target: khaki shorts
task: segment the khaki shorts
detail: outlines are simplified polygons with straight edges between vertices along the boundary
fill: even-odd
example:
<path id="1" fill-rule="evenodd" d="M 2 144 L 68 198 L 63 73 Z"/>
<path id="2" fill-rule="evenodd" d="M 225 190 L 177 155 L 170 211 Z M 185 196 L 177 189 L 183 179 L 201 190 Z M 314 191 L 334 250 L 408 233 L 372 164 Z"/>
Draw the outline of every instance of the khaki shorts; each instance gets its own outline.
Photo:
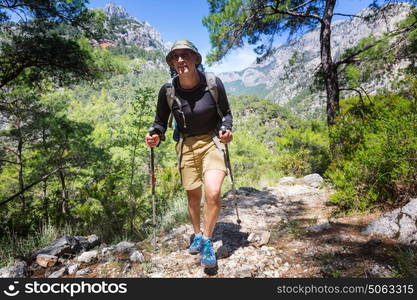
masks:
<path id="1" fill-rule="evenodd" d="M 188 137 L 184 139 L 182 149 L 182 155 L 179 169 L 182 183 L 185 190 L 192 190 L 201 186 L 204 182 L 203 178 L 206 171 L 215 169 L 225 171 L 223 172 L 227 173 L 224 157 L 224 154 L 217 148 L 212 139 L 212 135 L 200 135 L 198 136 Z M 180 143 L 177 143 L 176 147 L 177 157 L 180 153 Z"/>

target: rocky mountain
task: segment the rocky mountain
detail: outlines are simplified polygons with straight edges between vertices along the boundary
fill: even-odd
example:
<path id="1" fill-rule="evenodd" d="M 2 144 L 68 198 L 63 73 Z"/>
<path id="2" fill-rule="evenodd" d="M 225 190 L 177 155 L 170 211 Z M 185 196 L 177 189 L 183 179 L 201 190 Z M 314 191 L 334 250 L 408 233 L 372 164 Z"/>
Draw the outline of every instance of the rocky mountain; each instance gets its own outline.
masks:
<path id="1" fill-rule="evenodd" d="M 320 45 L 319 40 L 320 28 L 316 28 L 298 38 L 283 44 L 267 59 L 259 64 L 255 62 L 247 68 L 238 72 L 223 73 L 219 74 L 229 92 L 234 95 L 253 94 L 267 98 L 281 105 L 287 106 L 298 112 L 309 114 L 324 111 L 325 103 L 325 92 L 318 92 L 312 93 L 309 88 L 313 81 L 313 77 L 320 65 Z M 388 31 L 394 30 L 396 23 L 404 19 L 412 7 L 404 2 L 399 4 L 390 6 L 383 15 L 375 19 L 365 18 L 371 14 L 371 9 L 365 9 L 360 12 L 357 17 L 352 19 L 335 21 L 332 27 L 332 51 L 334 60 L 338 61 L 346 50 L 356 45 L 359 40 L 372 34 L 377 37 Z M 373 80 L 364 86 L 371 94 L 379 88 L 386 86 L 388 80 L 394 76 L 396 70 L 389 72 L 385 77 Z"/>
<path id="2" fill-rule="evenodd" d="M 102 9 L 106 15 L 105 27 L 108 32 L 105 36 L 105 40 L 100 42 L 101 44 L 106 43 L 106 45 L 119 45 L 117 46 L 134 45 L 147 50 L 159 50 L 163 52 L 167 51 L 166 46 L 162 39 L 161 34 L 146 21 L 142 22 L 131 16 L 129 14 L 124 7 L 115 4 L 110 2 Z"/>
<path id="3" fill-rule="evenodd" d="M 111 17 L 115 17 L 122 18 L 122 19 L 129 18 L 129 15 L 127 11 L 124 7 L 117 5 L 111 2 L 107 4 L 106 5 L 103 9 L 103 10 L 107 16 Z"/>

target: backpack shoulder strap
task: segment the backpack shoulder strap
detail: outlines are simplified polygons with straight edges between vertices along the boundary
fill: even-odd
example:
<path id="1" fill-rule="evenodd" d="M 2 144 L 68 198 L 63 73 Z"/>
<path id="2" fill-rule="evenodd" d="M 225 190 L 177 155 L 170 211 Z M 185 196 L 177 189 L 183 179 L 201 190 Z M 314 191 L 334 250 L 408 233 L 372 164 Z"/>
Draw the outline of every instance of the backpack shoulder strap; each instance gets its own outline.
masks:
<path id="1" fill-rule="evenodd" d="M 184 123 L 184 127 L 186 127 L 185 121 L 185 117 L 182 111 L 182 106 L 181 102 L 175 93 L 174 81 L 175 77 L 173 79 L 166 84 L 166 96 L 168 105 L 171 111 L 171 113 L 168 122 L 169 127 L 172 128 L 172 123 L 173 117 L 172 108 L 175 100 L 179 108 L 179 110 L 183 118 Z"/>
<path id="2" fill-rule="evenodd" d="M 175 100 L 175 89 L 171 81 L 166 84 L 166 97 L 168 105 L 171 111 L 168 121 L 168 125 L 171 129 L 172 127 L 172 122 L 173 118 L 172 107 Z"/>
<path id="3" fill-rule="evenodd" d="M 206 80 L 207 86 L 206 90 L 208 90 L 213 98 L 216 104 L 218 114 L 221 120 L 222 118 L 223 120 L 223 113 L 222 113 L 218 104 L 218 98 L 219 98 L 217 86 L 216 81 L 216 77 L 214 73 L 210 72 L 206 72 L 204 73 Z"/>
<path id="4" fill-rule="evenodd" d="M 171 111 L 172 111 L 172 107 L 175 100 L 175 89 L 172 83 L 170 81 L 166 83 L 166 97 L 168 105 Z"/>

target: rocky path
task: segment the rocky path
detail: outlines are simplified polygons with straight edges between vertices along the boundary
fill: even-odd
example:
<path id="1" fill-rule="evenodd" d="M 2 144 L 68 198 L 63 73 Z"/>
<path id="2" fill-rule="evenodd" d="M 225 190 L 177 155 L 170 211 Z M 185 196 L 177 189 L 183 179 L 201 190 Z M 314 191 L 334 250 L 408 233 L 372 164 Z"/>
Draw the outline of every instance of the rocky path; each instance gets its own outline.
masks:
<path id="1" fill-rule="evenodd" d="M 293 235 L 293 220 L 300 219 L 308 219 L 311 224 L 327 222 L 327 212 L 323 209 L 328 198 L 328 192 L 313 187 L 298 185 L 284 185 L 260 191 L 249 188 L 239 188 L 236 198 L 238 205 L 241 224 L 237 225 L 233 194 L 229 193 L 223 200 L 223 209 L 215 229 L 213 239 L 218 258 L 218 268 L 214 270 L 201 268 L 198 256 L 189 255 L 185 246 L 166 254 L 157 254 L 152 257 L 151 262 L 154 268 L 148 275 L 152 277 L 202 277 L 207 276 L 228 277 L 280 277 L 291 269 L 295 267 L 285 248 L 292 247 L 289 243 L 283 248 L 277 244 L 281 237 L 289 234 Z M 187 240 L 192 232 L 190 226 L 183 226 L 165 239 L 166 247 L 174 250 L 179 239 L 183 241 L 182 245 L 187 245 Z"/>
<path id="2" fill-rule="evenodd" d="M 325 207 L 330 193 L 325 189 L 321 189 L 307 185 L 302 181 L 298 183 L 294 182 L 285 184 L 272 188 L 266 188 L 261 191 L 249 188 L 240 188 L 237 192 L 236 199 L 242 224 L 237 225 L 233 194 L 229 193 L 223 200 L 223 208 L 214 232 L 213 240 L 218 258 L 218 269 L 205 269 L 200 266 L 199 257 L 188 254 L 185 246 L 166 254 L 157 254 L 152 257 L 151 262 L 154 268 L 148 275 L 152 277 L 203 277 L 207 276 L 228 277 L 281 277 L 286 274 L 293 274 L 295 269 L 299 270 L 299 276 L 310 275 L 313 267 L 294 257 L 299 252 L 307 250 L 312 253 L 306 255 L 314 255 L 313 250 L 309 242 L 300 236 L 301 224 L 307 226 L 306 230 L 313 232 L 318 232 L 329 229 L 328 219 L 331 211 L 331 207 Z M 191 230 L 191 226 L 183 226 L 179 229 L 175 229 L 172 235 L 165 238 L 166 247 L 174 250 L 179 240 L 183 240 L 180 244 L 187 245 Z"/>
<path id="3" fill-rule="evenodd" d="M 191 225 L 183 225 L 173 229 L 168 233 L 138 243 L 124 242 L 110 246 L 98 243 L 97 237 L 65 237 L 48 248 L 43 249 L 34 254 L 32 262 L 19 262 L 21 273 L 12 273 L 9 277 L 149 277 L 153 278 L 186 277 L 225 277 L 229 278 L 242 277 L 387 277 L 406 275 L 412 275 L 415 269 L 402 269 L 398 263 L 401 259 L 407 261 L 410 249 L 389 238 L 375 238 L 363 234 L 363 229 L 381 214 L 376 213 L 337 218 L 332 217 L 333 208 L 329 203 L 330 189 L 320 183 L 303 179 L 282 179 L 278 186 L 259 191 L 252 188 L 240 188 L 235 195 L 229 193 L 223 197 L 223 208 L 214 232 L 213 240 L 218 260 L 218 267 L 213 269 L 204 269 L 200 264 L 199 255 L 189 255 L 187 250 L 192 232 Z M 234 200 L 238 203 L 241 224 L 237 224 L 235 211 Z M 0 278 L 11 267 L 0 269 Z"/>

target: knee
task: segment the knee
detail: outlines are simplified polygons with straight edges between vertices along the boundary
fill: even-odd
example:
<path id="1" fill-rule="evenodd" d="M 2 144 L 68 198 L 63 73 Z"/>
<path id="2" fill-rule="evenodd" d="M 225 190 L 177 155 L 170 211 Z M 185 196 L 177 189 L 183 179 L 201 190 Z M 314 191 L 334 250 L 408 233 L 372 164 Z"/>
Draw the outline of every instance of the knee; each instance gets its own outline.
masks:
<path id="1" fill-rule="evenodd" d="M 220 190 L 218 189 L 208 189 L 210 190 L 206 190 L 205 197 L 206 195 L 206 202 L 209 204 L 219 205 L 220 203 Z"/>
<path id="2" fill-rule="evenodd" d="M 201 192 L 201 188 L 198 188 L 194 190 L 187 190 L 187 194 L 188 202 L 191 203 L 199 203 L 201 198 L 202 193 Z"/>
<path id="3" fill-rule="evenodd" d="M 189 195 L 188 200 L 188 204 L 192 206 L 199 205 L 200 205 L 200 197 L 192 197 L 192 196 L 190 197 Z"/>

